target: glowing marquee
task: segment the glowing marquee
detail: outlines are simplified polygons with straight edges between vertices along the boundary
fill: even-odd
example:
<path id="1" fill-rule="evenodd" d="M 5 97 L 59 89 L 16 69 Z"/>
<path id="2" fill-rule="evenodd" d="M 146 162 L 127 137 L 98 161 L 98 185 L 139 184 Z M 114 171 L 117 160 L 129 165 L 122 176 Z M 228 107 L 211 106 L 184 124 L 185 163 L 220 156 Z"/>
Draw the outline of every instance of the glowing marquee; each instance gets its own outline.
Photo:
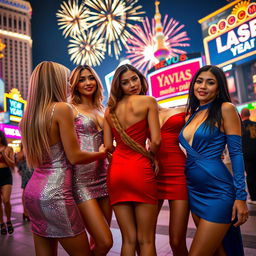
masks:
<path id="1" fill-rule="evenodd" d="M 21 136 L 19 127 L 13 125 L 1 124 L 0 125 L 0 130 L 4 131 L 5 134 L 7 138 L 16 139 L 21 139 Z"/>
<path id="2" fill-rule="evenodd" d="M 202 65 L 202 59 L 203 58 L 199 57 L 168 66 L 164 68 L 157 70 L 153 72 L 148 75 L 149 89 L 149 95 L 155 97 L 160 104 L 169 101 L 174 101 L 181 100 L 182 103 L 177 105 L 185 104 L 184 100 L 186 101 L 189 88 L 190 82 L 193 76 L 196 72 Z"/>
<path id="3" fill-rule="evenodd" d="M 20 122 L 24 112 L 25 108 L 26 102 L 21 96 L 19 91 L 15 88 L 14 88 L 9 92 L 11 93 L 5 93 L 4 96 L 4 110 L 5 112 L 9 112 L 10 117 L 10 121 L 19 122 Z"/>
<path id="4" fill-rule="evenodd" d="M 256 3 L 254 2 L 250 3 L 250 1 L 241 1 L 232 9 L 232 13 L 225 19 L 221 19 L 216 23 L 210 25 L 208 29 L 208 35 L 204 39 L 204 45 L 206 57 L 206 64 L 213 64 L 217 65 L 221 67 L 240 60 L 253 55 L 256 54 Z"/>

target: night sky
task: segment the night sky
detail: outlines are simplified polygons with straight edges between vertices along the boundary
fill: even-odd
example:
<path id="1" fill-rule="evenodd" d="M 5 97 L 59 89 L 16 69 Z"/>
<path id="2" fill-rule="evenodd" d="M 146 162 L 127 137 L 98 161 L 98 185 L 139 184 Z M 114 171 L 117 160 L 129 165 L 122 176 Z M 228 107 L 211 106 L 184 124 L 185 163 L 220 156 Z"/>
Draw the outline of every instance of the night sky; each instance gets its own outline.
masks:
<path id="1" fill-rule="evenodd" d="M 40 62 L 45 60 L 58 62 L 66 66 L 72 70 L 75 66 L 70 60 L 67 51 L 68 39 L 62 36 L 62 31 L 58 29 L 56 13 L 59 8 L 62 1 L 56 0 L 31 0 L 30 2 L 33 10 L 32 17 L 32 28 L 33 50 L 33 65 L 34 67 Z M 160 0 L 160 10 L 162 17 L 167 14 L 186 26 L 183 30 L 186 30 L 191 40 L 189 42 L 191 46 L 184 48 L 188 53 L 199 52 L 203 52 L 201 26 L 198 22 L 198 20 L 226 5 L 229 1 L 219 0 L 180 0 L 176 1 L 172 0 Z M 103 84 L 105 84 L 104 76 L 115 69 L 119 62 L 113 57 L 108 57 L 107 55 L 100 66 L 95 67 L 96 72 L 97 72 L 102 80 Z M 138 4 L 142 5 L 144 10 L 149 18 L 153 18 L 155 10 L 154 0 L 139 0 Z M 125 57 L 125 49 L 121 54 Z"/>

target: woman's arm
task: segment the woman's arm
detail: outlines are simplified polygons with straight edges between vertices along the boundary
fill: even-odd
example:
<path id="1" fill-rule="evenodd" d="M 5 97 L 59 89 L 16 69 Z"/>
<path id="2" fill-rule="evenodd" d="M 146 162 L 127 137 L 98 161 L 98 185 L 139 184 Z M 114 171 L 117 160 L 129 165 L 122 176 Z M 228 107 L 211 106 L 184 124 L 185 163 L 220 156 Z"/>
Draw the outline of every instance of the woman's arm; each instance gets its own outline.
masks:
<path id="1" fill-rule="evenodd" d="M 13 149 L 10 147 L 6 147 L 4 151 L 3 152 L 3 156 L 5 160 L 5 161 L 9 167 L 13 167 L 15 166 L 14 155 Z"/>
<path id="2" fill-rule="evenodd" d="M 222 108 L 223 128 L 227 138 L 227 143 L 231 161 L 232 165 L 234 184 L 236 191 L 236 199 L 234 203 L 232 214 L 232 220 L 234 220 L 237 214 L 238 220 L 233 226 L 238 226 L 242 224 L 247 220 L 248 216 L 248 211 L 247 206 L 245 201 L 247 195 L 245 189 L 245 178 L 244 173 L 245 169 L 244 166 L 242 150 L 241 133 L 241 122 L 237 112 L 234 106 L 230 103 L 222 103 Z"/>
<path id="3" fill-rule="evenodd" d="M 107 150 L 112 153 L 114 151 L 115 147 L 113 145 L 113 137 L 111 127 L 108 121 L 109 115 L 109 109 L 107 109 L 105 113 L 104 122 L 104 144 Z"/>
<path id="4" fill-rule="evenodd" d="M 160 129 L 159 118 L 158 107 L 157 103 L 155 99 L 151 97 L 147 97 L 148 105 L 148 113 L 147 118 L 149 126 L 151 136 L 150 141 L 150 151 L 154 154 L 156 153 L 160 145 L 161 141 Z"/>
<path id="5" fill-rule="evenodd" d="M 55 110 L 54 114 L 54 118 L 58 124 L 60 136 L 66 155 L 71 164 L 79 164 L 92 162 L 99 159 L 104 159 L 106 156 L 106 150 L 104 146 L 101 146 L 99 150 L 101 152 L 92 152 L 82 151 L 78 142 L 74 126 L 74 118 L 73 111 L 70 106 L 65 103 L 58 103 Z"/>

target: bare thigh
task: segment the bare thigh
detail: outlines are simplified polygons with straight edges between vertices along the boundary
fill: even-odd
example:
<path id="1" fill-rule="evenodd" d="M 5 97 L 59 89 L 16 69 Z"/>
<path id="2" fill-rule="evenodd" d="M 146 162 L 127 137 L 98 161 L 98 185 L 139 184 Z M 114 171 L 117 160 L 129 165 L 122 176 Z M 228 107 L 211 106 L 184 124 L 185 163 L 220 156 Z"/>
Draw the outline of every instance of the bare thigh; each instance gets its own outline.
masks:
<path id="1" fill-rule="evenodd" d="M 210 222 L 200 218 L 198 216 L 194 215 L 193 214 L 193 218 L 197 227 L 197 230 L 192 243 L 189 254 L 191 256 L 210 256 L 212 255 L 221 248 L 222 241 L 224 237 L 230 226 L 230 224 L 223 224 Z"/>
<path id="2" fill-rule="evenodd" d="M 89 246 L 88 239 L 85 232 L 74 237 L 62 238 L 58 239 L 58 240 L 67 253 L 71 256 L 91 256 L 92 254 Z"/>
<path id="3" fill-rule="evenodd" d="M 132 243 L 132 244 L 136 244 L 137 237 L 136 236 L 136 228 L 137 230 L 134 208 L 133 203 L 121 203 L 113 206 L 113 207 L 118 224 L 119 225 L 122 236 L 123 242 Z"/>
<path id="4" fill-rule="evenodd" d="M 98 198 L 97 200 L 100 207 L 106 220 L 109 225 L 110 226 L 112 218 L 112 208 L 109 201 L 109 197 L 101 197 L 103 198 Z"/>
<path id="5" fill-rule="evenodd" d="M 46 256 L 44 255 L 51 256 L 57 256 L 57 252 L 58 240 L 56 239 L 44 237 L 42 237 L 33 233 L 34 244 L 35 246 L 36 256 Z"/>
<path id="6" fill-rule="evenodd" d="M 78 204 L 78 207 L 83 218 L 86 228 L 97 244 L 100 243 L 105 243 L 106 239 L 112 241 L 112 234 L 111 234 L 109 226 L 102 212 L 96 199 L 92 199 Z"/>
<path id="7" fill-rule="evenodd" d="M 148 240 L 150 241 L 154 240 L 157 219 L 158 209 L 158 205 L 141 203 L 136 203 L 135 209 L 135 213 L 137 226 L 137 230 L 138 240 L 142 239 L 146 241 Z"/>
<path id="8" fill-rule="evenodd" d="M 175 239 L 181 240 L 185 240 L 186 238 L 186 234 L 188 221 L 189 213 L 188 201 L 186 200 L 172 200 L 174 201 L 169 201 L 170 209 L 170 222 L 169 227 L 170 237 Z"/>
<path id="9" fill-rule="evenodd" d="M 11 193 L 12 189 L 12 185 L 8 185 L 10 184 L 6 185 L 5 185 L 1 187 L 1 189 L 2 199 L 3 203 L 9 202 L 10 200 Z"/>

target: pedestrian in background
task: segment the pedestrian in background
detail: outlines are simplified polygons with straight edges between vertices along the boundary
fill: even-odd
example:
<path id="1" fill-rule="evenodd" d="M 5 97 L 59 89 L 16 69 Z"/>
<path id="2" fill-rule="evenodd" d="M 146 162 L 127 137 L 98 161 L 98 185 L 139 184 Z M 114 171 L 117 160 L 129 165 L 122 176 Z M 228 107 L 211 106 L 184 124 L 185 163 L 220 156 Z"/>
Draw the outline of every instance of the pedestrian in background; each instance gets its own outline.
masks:
<path id="1" fill-rule="evenodd" d="M 30 221 L 27 210 L 25 206 L 24 195 L 24 190 L 27 184 L 33 173 L 33 169 L 28 167 L 27 164 L 27 162 L 24 154 L 23 147 L 22 143 L 21 143 L 19 152 L 15 154 L 15 164 L 16 164 L 18 168 L 18 172 L 21 176 L 21 181 L 22 195 L 23 213 L 23 221 Z"/>
<path id="2" fill-rule="evenodd" d="M 12 188 L 13 179 L 12 178 L 12 173 L 11 168 L 14 167 L 14 155 L 13 150 L 10 146 L 9 148 L 6 137 L 3 131 L 0 130 L 0 225 L 1 233 L 2 235 L 6 235 L 8 230 L 8 234 L 12 234 L 14 230 L 11 221 L 11 205 L 10 200 Z M 6 216 L 6 224 L 4 223 L 3 214 L 3 208 Z M 4 208 L 2 205 L 3 204 Z"/>
<path id="3" fill-rule="evenodd" d="M 243 108 L 241 111 L 241 115 L 243 126 L 242 133 L 243 151 L 245 164 L 246 178 L 248 190 L 250 197 L 251 198 L 247 200 L 248 203 L 255 204 L 256 206 L 256 122 L 251 121 L 250 118 L 250 110 L 247 108 Z"/>

